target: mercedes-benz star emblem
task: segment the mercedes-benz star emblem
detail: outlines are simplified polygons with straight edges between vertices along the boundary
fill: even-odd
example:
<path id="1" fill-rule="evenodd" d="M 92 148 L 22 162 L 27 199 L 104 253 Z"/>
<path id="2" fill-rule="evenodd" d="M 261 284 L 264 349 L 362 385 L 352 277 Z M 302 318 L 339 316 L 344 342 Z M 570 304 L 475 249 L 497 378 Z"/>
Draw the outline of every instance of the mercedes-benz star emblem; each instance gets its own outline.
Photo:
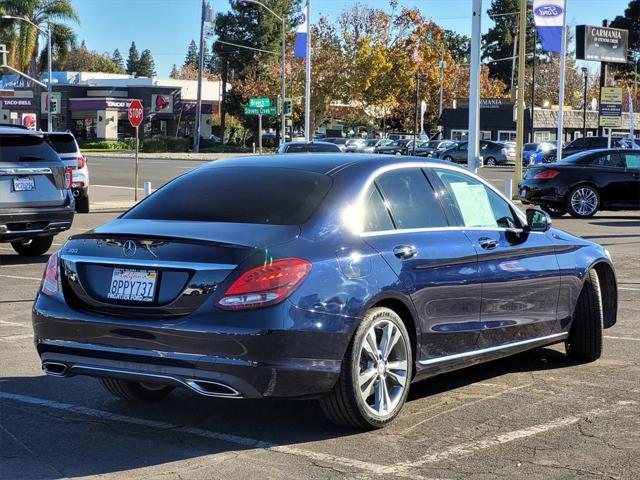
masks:
<path id="1" fill-rule="evenodd" d="M 131 240 L 127 240 L 123 245 L 123 252 L 126 257 L 131 257 L 131 256 L 135 255 L 137 248 L 135 242 Z"/>

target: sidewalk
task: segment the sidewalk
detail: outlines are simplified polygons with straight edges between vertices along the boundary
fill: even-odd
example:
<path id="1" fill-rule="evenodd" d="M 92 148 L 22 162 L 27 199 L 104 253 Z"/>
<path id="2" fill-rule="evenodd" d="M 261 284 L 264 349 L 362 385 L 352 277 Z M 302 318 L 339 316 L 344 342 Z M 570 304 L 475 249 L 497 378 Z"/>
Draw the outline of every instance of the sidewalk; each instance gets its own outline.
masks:
<path id="1" fill-rule="evenodd" d="M 222 159 L 246 156 L 253 156 L 253 153 L 200 153 L 178 152 L 156 153 L 147 153 L 139 152 L 139 159 L 164 159 L 181 160 L 204 161 L 210 161 Z M 135 153 L 132 151 L 90 151 L 86 151 L 86 156 L 94 158 L 135 158 Z"/>

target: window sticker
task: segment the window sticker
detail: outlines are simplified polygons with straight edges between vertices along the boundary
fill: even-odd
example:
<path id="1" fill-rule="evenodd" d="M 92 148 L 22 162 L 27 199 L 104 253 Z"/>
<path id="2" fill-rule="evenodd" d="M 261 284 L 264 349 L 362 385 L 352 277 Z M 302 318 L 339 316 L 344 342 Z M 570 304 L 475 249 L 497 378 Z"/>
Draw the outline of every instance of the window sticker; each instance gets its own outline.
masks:
<path id="1" fill-rule="evenodd" d="M 498 226 L 491 207 L 486 189 L 483 185 L 471 185 L 465 182 L 449 183 L 456 199 L 466 227 L 495 228 Z"/>

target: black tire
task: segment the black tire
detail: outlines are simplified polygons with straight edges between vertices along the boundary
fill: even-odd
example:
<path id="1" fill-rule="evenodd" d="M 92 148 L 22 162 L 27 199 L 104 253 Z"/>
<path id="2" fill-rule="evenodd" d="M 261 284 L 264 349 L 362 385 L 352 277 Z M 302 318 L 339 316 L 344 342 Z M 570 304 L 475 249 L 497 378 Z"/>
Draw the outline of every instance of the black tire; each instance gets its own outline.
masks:
<path id="1" fill-rule="evenodd" d="M 540 208 L 554 218 L 558 218 L 563 216 L 567 213 L 567 209 L 564 207 L 560 207 L 548 205 L 542 205 Z"/>
<path id="2" fill-rule="evenodd" d="M 578 218 L 590 218 L 598 211 L 601 205 L 599 194 L 596 189 L 588 185 L 578 185 L 572 189 L 567 198 L 567 209 L 571 216 Z M 580 205 L 579 200 L 581 198 L 588 198 L 594 200 L 593 208 L 586 208 L 586 203 L 584 207 Z M 590 202 L 588 205 L 592 205 Z"/>
<path id="3" fill-rule="evenodd" d="M 89 213 L 90 211 L 90 206 L 89 197 L 87 196 L 81 196 L 83 195 L 76 197 L 75 202 L 75 208 L 76 212 L 81 213 Z"/>
<path id="4" fill-rule="evenodd" d="M 25 241 L 20 241 L 12 242 L 11 245 L 18 254 L 25 256 L 37 256 L 42 255 L 48 251 L 52 244 L 53 240 L 53 236 L 47 236 L 43 237 L 38 237 Z"/>
<path id="5" fill-rule="evenodd" d="M 139 382 L 123 380 L 114 378 L 100 378 L 100 382 L 108 392 L 117 397 L 128 400 L 137 401 L 146 401 L 150 402 L 162 400 L 173 391 L 175 387 L 166 385 L 154 384 L 148 384 Z"/>
<path id="6" fill-rule="evenodd" d="M 351 427 L 359 429 L 373 429 L 382 428 L 393 420 L 397 415 L 406 401 L 413 370 L 413 361 L 410 338 L 401 318 L 392 310 L 384 307 L 376 307 L 367 311 L 354 336 L 345 354 L 340 375 L 333 389 L 320 399 L 320 405 L 327 418 L 336 425 Z M 369 411 L 359 392 L 360 386 L 358 379 L 361 365 L 360 353 L 367 334 L 372 326 L 382 320 L 392 323 L 400 332 L 406 348 L 407 366 L 404 389 L 399 396 L 397 405 L 386 415 L 382 416 L 375 415 Z"/>
<path id="7" fill-rule="evenodd" d="M 603 307 L 599 279 L 596 270 L 589 270 L 575 308 L 569 336 L 565 343 L 568 357 L 573 360 L 591 362 L 600 358 L 603 348 Z"/>
<path id="8" fill-rule="evenodd" d="M 496 160 L 494 157 L 490 157 L 486 159 L 485 165 L 489 167 L 495 167 L 497 164 Z"/>
<path id="9" fill-rule="evenodd" d="M 452 156 L 448 155 L 447 155 L 443 157 L 443 160 L 451 162 L 454 162 L 454 160 Z"/>

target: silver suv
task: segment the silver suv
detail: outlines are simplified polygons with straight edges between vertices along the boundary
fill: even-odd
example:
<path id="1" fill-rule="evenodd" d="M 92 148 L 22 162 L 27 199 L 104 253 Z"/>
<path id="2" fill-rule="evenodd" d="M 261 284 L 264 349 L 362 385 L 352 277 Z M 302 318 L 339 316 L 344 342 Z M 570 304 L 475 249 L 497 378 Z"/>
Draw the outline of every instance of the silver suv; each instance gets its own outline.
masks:
<path id="1" fill-rule="evenodd" d="M 16 252 L 22 255 L 40 255 L 45 253 L 51 245 L 55 234 L 70 228 L 73 220 L 75 205 L 71 189 L 73 170 L 65 165 L 55 151 L 45 140 L 42 132 L 32 131 L 17 127 L 0 126 L 0 242 L 10 242 Z"/>
<path id="2" fill-rule="evenodd" d="M 66 166 L 73 170 L 73 178 L 72 191 L 75 198 L 76 212 L 81 213 L 89 213 L 90 208 L 89 197 L 89 172 L 86 160 L 82 154 L 74 136 L 68 132 L 47 132 L 44 139 L 52 146 Z"/>

